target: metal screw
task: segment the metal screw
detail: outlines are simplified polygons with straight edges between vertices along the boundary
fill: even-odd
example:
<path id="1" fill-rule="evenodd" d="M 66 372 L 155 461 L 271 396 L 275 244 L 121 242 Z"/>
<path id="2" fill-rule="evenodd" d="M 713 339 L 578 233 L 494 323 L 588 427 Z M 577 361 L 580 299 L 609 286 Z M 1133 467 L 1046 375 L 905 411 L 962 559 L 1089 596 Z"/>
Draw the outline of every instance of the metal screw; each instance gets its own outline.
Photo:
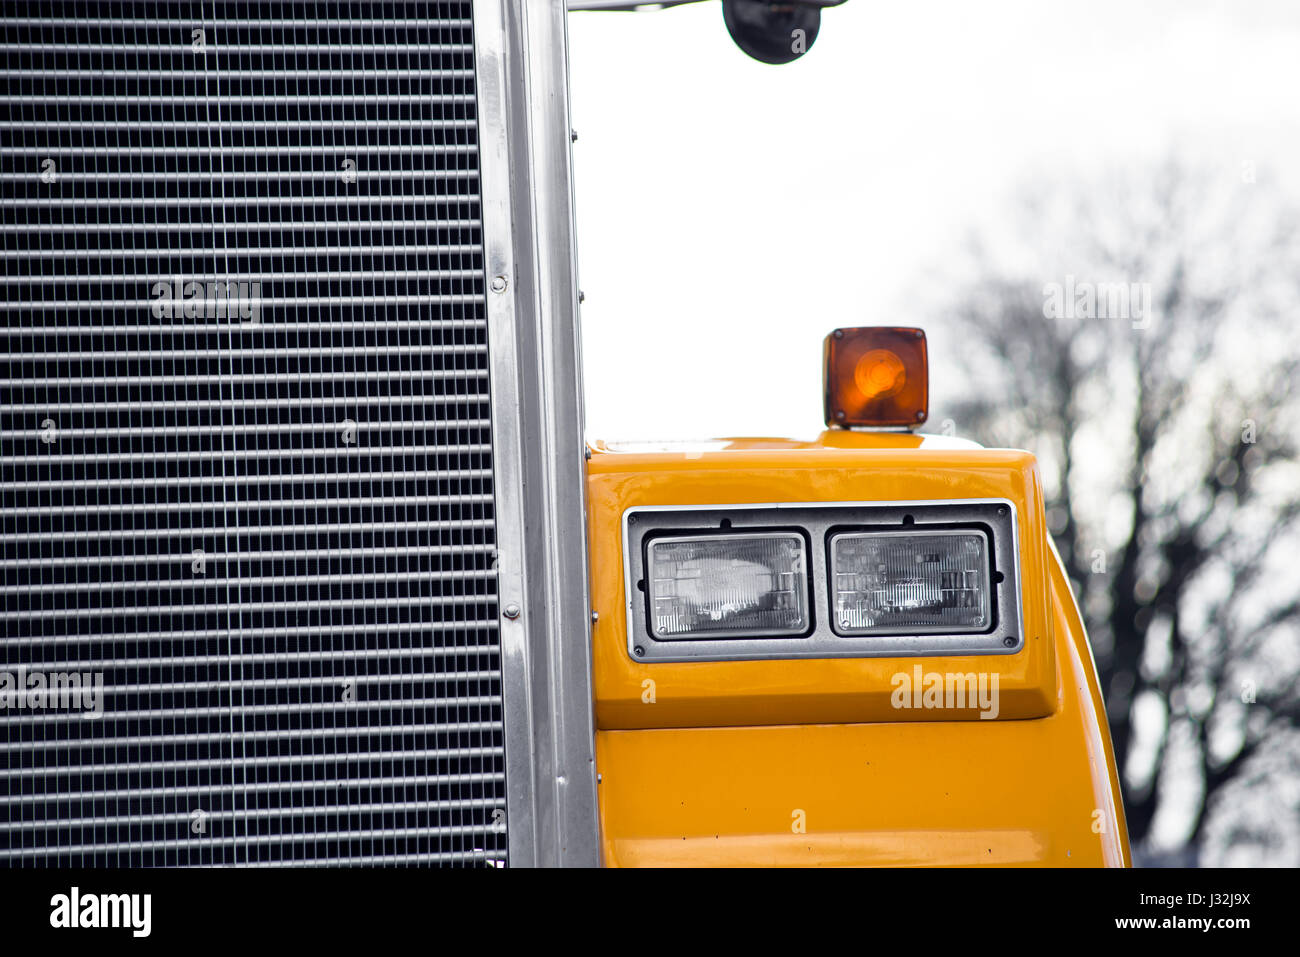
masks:
<path id="1" fill-rule="evenodd" d="M 1003 644 L 1008 647 L 1014 647 L 1016 643 L 1016 638 L 1013 636 L 1008 636 L 1003 639 Z"/>
<path id="2" fill-rule="evenodd" d="M 1008 511 L 1007 507 L 1004 505 L 998 507 L 997 512 L 1000 515 L 1007 515 Z"/>
<path id="3" fill-rule="evenodd" d="M 599 618 L 599 613 L 593 610 L 591 616 L 591 621 L 594 623 L 598 622 Z"/>
<path id="4" fill-rule="evenodd" d="M 840 410 L 835 412 L 835 418 L 838 420 L 844 420 L 846 416 L 844 411 Z"/>
<path id="5" fill-rule="evenodd" d="M 513 620 L 518 618 L 520 614 L 520 608 L 516 603 L 511 603 L 506 605 L 503 611 L 506 618 Z"/>
<path id="6" fill-rule="evenodd" d="M 637 523 L 637 517 L 634 515 L 628 517 L 628 524 L 631 525 Z"/>
<path id="7" fill-rule="evenodd" d="M 924 331 L 917 329 L 915 335 L 918 340 L 924 337 Z"/>
<path id="8" fill-rule="evenodd" d="M 918 421 L 923 421 L 926 417 L 926 413 L 923 411 L 918 411 L 916 417 Z"/>
<path id="9" fill-rule="evenodd" d="M 634 653 L 639 657 L 644 655 L 644 649 L 640 646 L 636 646 L 634 649 Z"/>
<path id="10" fill-rule="evenodd" d="M 578 139 L 578 135 L 575 129 L 571 129 L 570 134 L 571 142 L 576 142 Z"/>
<path id="11" fill-rule="evenodd" d="M 581 290 L 579 290 L 578 295 L 578 303 L 581 304 L 585 302 L 585 293 Z"/>
<path id="12" fill-rule="evenodd" d="M 843 339 L 843 331 L 839 329 L 835 329 L 833 333 L 834 338 L 839 339 Z"/>
<path id="13" fill-rule="evenodd" d="M 499 293 L 504 292 L 507 287 L 507 279 L 503 276 L 497 276 L 492 279 L 491 284 L 490 284 L 492 291 Z"/>

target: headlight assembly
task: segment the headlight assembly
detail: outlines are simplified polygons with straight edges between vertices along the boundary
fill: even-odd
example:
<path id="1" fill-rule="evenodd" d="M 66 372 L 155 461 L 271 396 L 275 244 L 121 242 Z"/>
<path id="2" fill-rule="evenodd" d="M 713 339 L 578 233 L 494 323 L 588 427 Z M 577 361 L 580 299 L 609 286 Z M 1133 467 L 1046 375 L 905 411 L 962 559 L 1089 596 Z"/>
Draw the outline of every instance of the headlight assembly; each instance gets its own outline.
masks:
<path id="1" fill-rule="evenodd" d="M 1005 500 L 956 500 L 948 501 L 865 503 L 804 503 L 699 507 L 647 507 L 630 509 L 623 515 L 629 656 L 639 661 L 658 661 L 1011 654 L 1023 647 L 1017 522 L 1014 504 Z"/>
<path id="2" fill-rule="evenodd" d="M 921 533 L 894 531 L 836 534 L 830 539 L 830 583 L 833 629 L 840 635 L 901 634 L 912 632 L 966 633 L 985 631 L 990 621 L 989 601 L 991 582 L 988 560 L 987 534 L 978 530 L 947 529 Z"/>

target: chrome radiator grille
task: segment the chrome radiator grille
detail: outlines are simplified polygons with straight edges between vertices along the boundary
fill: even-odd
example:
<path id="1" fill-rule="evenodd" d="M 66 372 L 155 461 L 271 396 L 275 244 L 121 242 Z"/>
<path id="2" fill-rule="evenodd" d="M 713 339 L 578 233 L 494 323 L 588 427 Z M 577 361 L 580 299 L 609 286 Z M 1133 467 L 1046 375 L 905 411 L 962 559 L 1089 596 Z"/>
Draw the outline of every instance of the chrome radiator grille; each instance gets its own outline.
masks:
<path id="1" fill-rule="evenodd" d="M 0 259 L 0 574 L 4 680 L 14 689 L 67 673 L 102 675 L 102 717 L 92 717 L 94 692 L 62 703 L 14 693 L 0 711 L 0 861 L 11 866 L 350 863 L 503 863 L 506 857 L 504 757 L 495 575 L 492 455 L 470 3 L 34 3 L 9 5 L 0 40 Z"/>

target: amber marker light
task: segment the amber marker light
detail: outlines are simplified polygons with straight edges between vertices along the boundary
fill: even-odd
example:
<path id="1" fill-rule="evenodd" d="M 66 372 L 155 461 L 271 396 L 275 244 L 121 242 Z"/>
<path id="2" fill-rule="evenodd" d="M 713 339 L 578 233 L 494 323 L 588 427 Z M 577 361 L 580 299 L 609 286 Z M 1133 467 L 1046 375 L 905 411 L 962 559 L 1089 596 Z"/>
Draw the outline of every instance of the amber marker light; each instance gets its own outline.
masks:
<path id="1" fill-rule="evenodd" d="M 928 416 L 928 366 L 925 334 L 922 329 L 893 327 L 839 328 L 826 337 L 824 345 L 824 409 L 826 425 L 848 427 L 912 427 L 925 422 Z"/>

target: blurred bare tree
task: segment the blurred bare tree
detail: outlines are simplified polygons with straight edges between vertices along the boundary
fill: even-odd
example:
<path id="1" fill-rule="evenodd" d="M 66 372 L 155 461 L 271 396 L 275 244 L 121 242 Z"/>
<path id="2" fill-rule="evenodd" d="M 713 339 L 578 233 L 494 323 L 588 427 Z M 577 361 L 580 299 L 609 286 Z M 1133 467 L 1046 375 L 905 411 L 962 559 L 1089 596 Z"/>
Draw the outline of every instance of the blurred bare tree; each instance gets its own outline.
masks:
<path id="1" fill-rule="evenodd" d="M 1300 545 L 1296 519 L 1300 509 L 1300 402 L 1300 217 L 1281 191 L 1247 165 L 1227 171 L 1171 163 L 1091 181 L 1040 185 L 1022 195 L 1004 233 L 990 231 L 972 240 L 936 321 L 961 355 L 964 397 L 939 411 L 983 443 L 1028 448 L 1039 455 L 1049 503 L 1049 524 L 1089 626 L 1124 784 L 1128 824 L 1139 861 L 1150 863 L 1300 863 Z"/>

